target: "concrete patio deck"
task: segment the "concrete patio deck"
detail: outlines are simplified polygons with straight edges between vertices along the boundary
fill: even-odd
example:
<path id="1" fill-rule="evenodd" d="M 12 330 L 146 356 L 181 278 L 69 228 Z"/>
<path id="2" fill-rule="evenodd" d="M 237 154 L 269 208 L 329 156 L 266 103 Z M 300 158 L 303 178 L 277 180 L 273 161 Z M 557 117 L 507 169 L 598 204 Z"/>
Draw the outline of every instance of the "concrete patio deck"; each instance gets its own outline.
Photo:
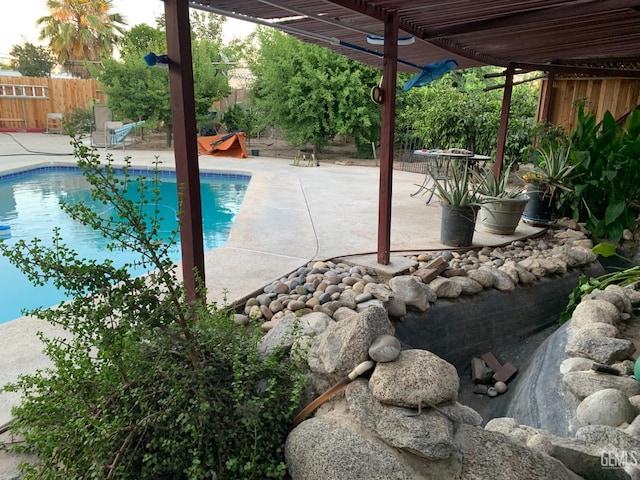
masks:
<path id="1" fill-rule="evenodd" d="M 393 252 L 391 265 L 384 267 L 376 263 L 378 208 L 379 170 L 373 167 L 347 166 L 323 163 L 320 167 L 294 167 L 291 160 L 260 157 L 241 159 L 201 156 L 199 162 L 202 171 L 224 171 L 251 174 L 251 180 L 226 245 L 206 254 L 206 280 L 210 300 L 221 302 L 225 296 L 229 303 L 247 296 L 274 280 L 313 260 L 324 260 L 337 257 L 358 256 L 362 264 L 391 271 L 404 266 L 402 253 L 445 249 L 440 242 L 440 207 L 436 200 L 425 206 L 425 197 L 410 197 L 422 181 L 423 175 L 399 171 L 393 171 L 391 246 Z M 44 165 L 57 164 L 75 164 L 69 137 L 34 133 L 0 134 L 0 175 Z M 0 385 L 13 381 L 20 372 L 31 372 L 46 365 L 35 334 L 38 329 L 51 334 L 52 328 L 32 318 L 25 317 L 0 325 L 0 331 L 3 347 L 0 353 Z M 157 156 L 164 167 L 174 167 L 173 151 L 130 151 L 108 150 L 118 162 L 130 155 L 133 166 L 150 166 Z M 539 233 L 541 229 L 521 223 L 513 236 L 502 236 L 476 231 L 473 246 L 498 245 Z M 10 405 L 18 399 L 5 394 L 0 396 L 0 426 L 10 419 Z"/>

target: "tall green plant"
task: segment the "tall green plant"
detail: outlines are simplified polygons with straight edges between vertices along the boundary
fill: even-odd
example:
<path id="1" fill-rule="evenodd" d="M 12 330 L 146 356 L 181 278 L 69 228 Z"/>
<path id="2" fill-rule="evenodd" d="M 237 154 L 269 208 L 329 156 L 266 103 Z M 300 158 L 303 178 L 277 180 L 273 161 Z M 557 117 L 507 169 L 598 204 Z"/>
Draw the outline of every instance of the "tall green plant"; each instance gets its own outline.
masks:
<path id="1" fill-rule="evenodd" d="M 561 199 L 563 205 L 577 220 L 586 222 L 588 228 L 596 237 L 608 239 L 615 243 L 619 241 L 625 228 L 633 228 L 640 205 L 640 170 L 637 165 L 640 154 L 640 110 L 636 109 L 628 117 L 624 127 L 620 126 L 609 112 L 606 112 L 601 122 L 596 122 L 595 114 L 585 114 L 582 107 L 578 112 L 578 124 L 571 136 L 574 149 L 581 151 L 584 158 L 575 171 L 577 178 L 574 182 L 574 191 L 564 193 Z"/>
<path id="2" fill-rule="evenodd" d="M 236 327 L 229 312 L 212 305 L 188 301 L 167 252 L 171 242 L 163 242 L 159 236 L 161 221 L 157 174 L 151 184 L 130 176 L 127 162 L 123 177 L 118 176 L 109 156 L 103 165 L 95 152 L 75 140 L 78 164 L 92 187 L 92 200 L 113 208 L 110 216 L 96 214 L 88 205 L 63 203 L 63 209 L 75 220 L 91 226 L 113 240 L 108 248 L 134 250 L 140 258 L 136 261 L 153 271 L 145 277 L 131 277 L 126 266 L 116 267 L 110 259 L 102 263 L 78 257 L 55 230 L 53 248 L 44 247 L 40 240 L 20 241 L 11 249 L 0 241 L 0 250 L 36 284 L 50 280 L 73 296 L 73 300 L 50 309 L 38 309 L 29 313 L 65 329 L 70 335 L 51 339 L 40 336 L 53 367 L 32 375 L 24 375 L 4 390 L 22 393 L 22 401 L 12 412 L 18 418 L 12 429 L 25 438 L 17 449 L 37 455 L 36 462 L 22 464 L 23 479 L 42 479 L 241 479 L 284 478 L 286 471 L 283 453 L 284 442 L 303 388 L 303 378 L 281 350 L 262 360 L 256 346 L 261 337 L 258 324 L 247 329 Z M 126 199 L 126 190 L 138 190 L 141 201 Z"/>

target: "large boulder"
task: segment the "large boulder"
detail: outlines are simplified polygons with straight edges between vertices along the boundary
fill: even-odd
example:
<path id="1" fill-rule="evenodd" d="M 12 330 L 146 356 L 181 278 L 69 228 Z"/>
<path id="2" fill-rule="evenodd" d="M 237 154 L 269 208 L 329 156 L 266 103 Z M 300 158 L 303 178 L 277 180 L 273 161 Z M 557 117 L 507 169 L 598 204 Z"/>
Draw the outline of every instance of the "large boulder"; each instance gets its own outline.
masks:
<path id="1" fill-rule="evenodd" d="M 359 313 L 350 316 L 338 322 L 331 323 L 322 334 L 318 335 L 314 340 L 307 357 L 307 361 L 312 372 L 328 376 L 343 376 L 347 374 L 357 365 L 368 360 L 368 350 L 373 341 L 381 335 L 390 335 L 394 334 L 394 328 L 390 321 L 384 308 L 373 306 Z"/>
<path id="2" fill-rule="evenodd" d="M 577 409 L 577 419 L 582 426 L 599 424 L 617 427 L 623 423 L 631 423 L 635 416 L 635 411 L 626 394 L 617 389 L 603 389 L 588 396 L 581 402 Z"/>
<path id="3" fill-rule="evenodd" d="M 620 361 L 629 359 L 635 350 L 633 342 L 625 339 L 596 336 L 587 336 L 575 335 L 568 339 L 566 349 L 566 353 L 572 356 L 588 358 L 600 363 L 608 365 Z"/>
<path id="4" fill-rule="evenodd" d="M 285 457 L 289 474 L 292 480 L 338 480 L 345 479 L 358 480 L 412 480 L 435 479 L 435 476 L 421 475 L 409 466 L 401 454 L 377 439 L 363 435 L 338 423 L 319 418 L 313 418 L 303 422 L 290 433 L 285 444 Z"/>
<path id="5" fill-rule="evenodd" d="M 456 399 L 460 383 L 460 380 L 455 367 L 431 352 L 424 350 L 413 349 L 402 351 L 396 361 L 377 365 L 370 379 L 370 387 L 375 398 L 382 403 L 400 406 L 417 408 L 421 406 L 427 407 Z"/>
<path id="6" fill-rule="evenodd" d="M 563 376 L 563 381 L 565 385 L 577 398 L 581 400 L 598 391 L 603 389 L 612 388 L 620 390 L 628 397 L 640 394 L 640 384 L 632 377 L 617 376 L 590 372 L 569 372 Z"/>
<path id="7" fill-rule="evenodd" d="M 558 460 L 519 443 L 502 434 L 463 424 L 457 431 L 456 438 L 460 447 L 460 455 L 462 459 L 462 471 L 459 480 L 483 480 L 487 479 L 522 480 L 543 479 L 566 480 L 578 480 L 582 478 L 572 472 Z"/>
<path id="8" fill-rule="evenodd" d="M 389 286 L 393 292 L 396 298 L 403 301 L 407 306 L 411 306 L 421 311 L 425 311 L 429 308 L 430 302 L 434 302 L 438 299 L 436 293 L 427 285 L 423 283 L 414 276 L 410 275 L 393 276 L 389 281 Z"/>
<path id="9" fill-rule="evenodd" d="M 377 401 L 372 395 L 366 380 L 362 379 L 351 383 L 346 390 L 346 397 L 350 411 L 362 426 L 374 431 L 383 440 L 392 447 L 397 448 L 427 459 L 442 459 L 450 456 L 454 448 L 454 424 L 446 415 L 431 408 L 425 408 L 420 412 L 403 407 L 384 405 Z"/>
<path id="10" fill-rule="evenodd" d="M 571 321 L 574 326 L 579 327 L 587 323 L 598 322 L 613 324 L 619 319 L 619 311 L 613 304 L 605 300 L 599 299 L 593 299 L 591 300 L 583 301 L 578 304 L 573 312 Z"/>

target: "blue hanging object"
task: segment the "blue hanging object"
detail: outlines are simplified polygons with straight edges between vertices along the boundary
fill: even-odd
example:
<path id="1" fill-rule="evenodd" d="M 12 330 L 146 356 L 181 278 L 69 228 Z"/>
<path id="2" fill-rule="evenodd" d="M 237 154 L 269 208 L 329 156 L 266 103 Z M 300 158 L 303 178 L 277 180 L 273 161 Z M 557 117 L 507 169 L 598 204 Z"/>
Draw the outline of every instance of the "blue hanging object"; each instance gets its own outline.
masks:
<path id="1" fill-rule="evenodd" d="M 150 67 L 156 66 L 161 67 L 168 67 L 168 63 L 169 63 L 167 55 L 157 55 L 152 52 L 150 52 L 143 57 L 147 65 Z"/>
<path id="2" fill-rule="evenodd" d="M 445 74 L 457 68 L 458 64 L 456 60 L 452 58 L 448 58 L 439 62 L 428 64 L 421 68 L 421 72 L 410 80 L 405 83 L 403 87 L 404 91 L 407 91 L 414 87 L 419 87 L 424 86 L 431 82 L 440 78 Z"/>

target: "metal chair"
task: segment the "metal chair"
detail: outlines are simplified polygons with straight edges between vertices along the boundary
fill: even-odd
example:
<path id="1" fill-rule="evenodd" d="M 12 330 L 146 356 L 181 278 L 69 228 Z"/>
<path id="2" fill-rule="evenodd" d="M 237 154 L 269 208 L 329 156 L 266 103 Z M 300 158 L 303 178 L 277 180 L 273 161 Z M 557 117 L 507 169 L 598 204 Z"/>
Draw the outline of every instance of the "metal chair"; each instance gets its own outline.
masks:
<path id="1" fill-rule="evenodd" d="M 62 133 L 63 129 L 63 113 L 47 113 L 46 133 Z"/>

